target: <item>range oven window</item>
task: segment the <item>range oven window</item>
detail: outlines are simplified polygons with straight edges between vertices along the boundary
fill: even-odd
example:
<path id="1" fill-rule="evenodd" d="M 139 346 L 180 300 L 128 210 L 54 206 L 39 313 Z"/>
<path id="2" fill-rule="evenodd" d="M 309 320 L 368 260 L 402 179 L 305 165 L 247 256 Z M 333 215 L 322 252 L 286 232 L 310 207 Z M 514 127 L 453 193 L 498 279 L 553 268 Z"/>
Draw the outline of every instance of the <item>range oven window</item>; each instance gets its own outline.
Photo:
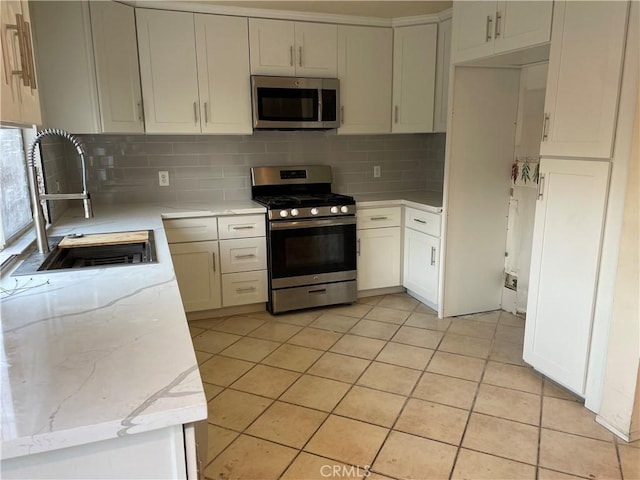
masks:
<path id="1" fill-rule="evenodd" d="M 271 231 L 270 239 L 271 255 L 271 269 L 273 278 L 280 278 L 355 270 L 356 266 L 356 225 L 341 225 L 275 230 Z"/>
<path id="2" fill-rule="evenodd" d="M 257 88 L 258 100 L 258 116 L 261 120 L 272 121 L 306 121 L 310 122 L 318 120 L 318 89 L 268 88 Z"/>

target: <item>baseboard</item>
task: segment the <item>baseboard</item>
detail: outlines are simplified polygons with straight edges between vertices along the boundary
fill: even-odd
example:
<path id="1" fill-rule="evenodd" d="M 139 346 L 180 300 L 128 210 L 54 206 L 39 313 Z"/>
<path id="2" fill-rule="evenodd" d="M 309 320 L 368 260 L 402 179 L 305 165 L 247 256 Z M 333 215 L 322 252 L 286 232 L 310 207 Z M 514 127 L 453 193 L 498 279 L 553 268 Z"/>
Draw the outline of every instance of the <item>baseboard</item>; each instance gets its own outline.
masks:
<path id="1" fill-rule="evenodd" d="M 407 293 L 412 297 L 417 300 L 431 308 L 437 312 L 438 312 L 438 308 L 437 304 L 431 302 L 415 292 L 411 291 L 412 290 L 407 289 Z"/>
<path id="2" fill-rule="evenodd" d="M 393 287 L 388 287 L 375 289 L 365 290 L 358 291 L 357 294 L 358 298 L 362 298 L 376 296 L 391 294 L 399 293 L 403 293 L 407 290 L 401 286 L 395 286 Z"/>
<path id="3" fill-rule="evenodd" d="M 614 427 L 599 415 L 596 415 L 595 421 L 611 432 L 615 435 L 627 442 L 631 441 L 629 435 L 625 434 Z"/>
<path id="4" fill-rule="evenodd" d="M 253 304 L 229 307 L 225 307 L 218 309 L 199 311 L 191 312 L 187 312 L 186 315 L 188 321 L 193 321 L 225 316 L 246 314 L 266 311 L 266 303 L 257 303 Z"/>

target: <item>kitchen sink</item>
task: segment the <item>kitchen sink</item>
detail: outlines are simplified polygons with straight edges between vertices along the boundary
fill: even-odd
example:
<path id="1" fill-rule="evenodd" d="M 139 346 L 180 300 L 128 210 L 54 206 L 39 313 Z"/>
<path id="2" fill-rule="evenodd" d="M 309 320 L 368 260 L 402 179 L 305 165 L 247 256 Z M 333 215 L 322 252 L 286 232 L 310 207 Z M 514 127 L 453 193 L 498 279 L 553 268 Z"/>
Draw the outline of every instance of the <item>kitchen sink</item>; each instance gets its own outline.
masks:
<path id="1" fill-rule="evenodd" d="M 98 245 L 76 246 L 61 248 L 58 244 L 67 237 L 49 237 L 50 252 L 45 254 L 36 251 L 30 254 L 11 276 L 17 276 L 84 268 L 100 268 L 114 266 L 136 265 L 156 263 L 155 243 L 152 229 L 148 230 L 146 241 L 127 243 L 116 243 L 105 245 Z"/>

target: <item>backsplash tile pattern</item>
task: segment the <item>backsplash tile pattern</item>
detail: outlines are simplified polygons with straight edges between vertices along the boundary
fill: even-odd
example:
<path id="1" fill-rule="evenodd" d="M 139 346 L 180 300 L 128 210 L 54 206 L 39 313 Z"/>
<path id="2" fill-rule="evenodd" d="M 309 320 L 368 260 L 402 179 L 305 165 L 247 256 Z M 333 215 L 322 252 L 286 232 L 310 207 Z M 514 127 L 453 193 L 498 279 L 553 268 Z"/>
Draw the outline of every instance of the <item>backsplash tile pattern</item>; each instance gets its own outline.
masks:
<path id="1" fill-rule="evenodd" d="M 255 166 L 279 164 L 289 165 L 324 164 L 333 166 L 334 191 L 346 194 L 369 193 L 388 191 L 441 190 L 444 171 L 444 154 L 445 134 L 372 135 L 364 136 L 337 136 L 335 132 L 299 131 L 285 132 L 269 131 L 246 136 L 173 135 L 81 135 L 87 154 L 89 190 L 94 200 L 113 203 L 132 203 L 150 201 L 192 201 L 250 199 L 250 167 Z M 79 182 L 79 159 L 65 162 L 70 182 Z M 168 187 L 158 187 L 158 173 L 161 169 L 169 171 L 170 183 Z M 382 174 L 380 178 L 373 179 L 373 165 L 380 165 Z M 49 152 L 45 147 L 45 158 Z"/>

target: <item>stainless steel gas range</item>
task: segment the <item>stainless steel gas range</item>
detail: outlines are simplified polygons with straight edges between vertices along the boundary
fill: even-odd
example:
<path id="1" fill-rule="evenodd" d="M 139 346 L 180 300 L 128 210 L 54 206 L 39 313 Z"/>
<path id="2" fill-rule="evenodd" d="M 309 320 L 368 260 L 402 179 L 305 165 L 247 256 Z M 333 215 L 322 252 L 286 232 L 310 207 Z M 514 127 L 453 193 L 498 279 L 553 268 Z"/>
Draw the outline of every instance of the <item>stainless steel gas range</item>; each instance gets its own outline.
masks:
<path id="1" fill-rule="evenodd" d="M 331 193 L 331 167 L 319 165 L 307 166 L 280 166 L 256 167 L 251 169 L 252 189 L 252 199 L 268 207 L 269 312 L 275 313 L 320 306 L 355 302 L 357 298 L 356 273 L 356 234 L 355 201 L 352 197 Z"/>

